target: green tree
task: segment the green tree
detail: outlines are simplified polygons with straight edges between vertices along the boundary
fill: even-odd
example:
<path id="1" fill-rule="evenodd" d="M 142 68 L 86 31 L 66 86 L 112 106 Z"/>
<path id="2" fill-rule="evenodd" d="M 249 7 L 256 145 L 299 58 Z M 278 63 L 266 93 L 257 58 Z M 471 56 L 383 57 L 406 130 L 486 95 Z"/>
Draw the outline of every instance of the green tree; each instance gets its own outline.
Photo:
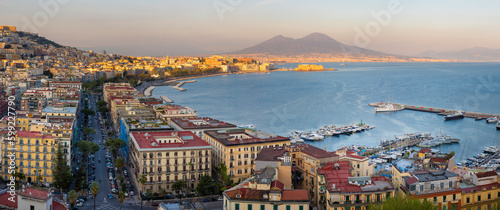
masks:
<path id="1" fill-rule="evenodd" d="M 83 83 L 82 85 L 82 89 L 87 90 L 88 90 L 93 86 L 91 84 L 87 83 Z"/>
<path id="2" fill-rule="evenodd" d="M 143 174 L 141 174 L 139 180 L 139 182 L 141 183 L 141 187 L 142 189 L 144 185 L 147 181 L 147 179 L 145 175 Z M 139 194 L 139 196 L 141 200 L 141 210 L 142 210 L 142 202 L 143 204 L 142 199 L 142 194 Z"/>
<path id="3" fill-rule="evenodd" d="M 96 209 L 95 202 L 96 199 L 95 199 L 97 195 L 100 190 L 100 187 L 98 183 L 96 182 L 92 182 L 90 189 L 92 193 L 94 200 L 93 198 L 94 202 L 94 210 Z"/>
<path id="4" fill-rule="evenodd" d="M 189 166 L 188 177 L 187 176 L 189 184 L 189 186 L 188 187 L 190 192 L 193 190 L 195 189 L 191 189 L 191 182 L 192 184 L 191 177 L 191 173 L 194 166 L 195 165 L 191 162 L 189 162 L 188 165 Z"/>
<path id="5" fill-rule="evenodd" d="M 70 186 L 73 180 L 73 177 L 70 171 L 70 167 L 67 165 L 67 161 L 66 156 L 63 152 L 61 143 L 58 140 L 58 146 L 56 154 L 56 157 L 53 163 L 55 166 L 53 170 L 54 181 L 53 184 L 56 188 L 63 189 L 69 189 Z"/>
<path id="6" fill-rule="evenodd" d="M 231 184 L 231 181 L 229 175 L 227 173 L 227 168 L 224 163 L 222 163 L 220 164 L 219 173 L 220 177 L 222 182 L 227 186 Z"/>
<path id="7" fill-rule="evenodd" d="M 124 159 L 120 157 L 121 158 L 117 158 L 115 162 L 116 167 L 119 169 L 120 172 L 121 170 L 125 165 L 125 161 Z"/>
<path id="8" fill-rule="evenodd" d="M 122 205 L 124 200 L 125 200 L 126 197 L 125 196 L 124 191 L 120 191 L 118 196 L 120 203 L 120 209 L 122 209 Z"/>
<path id="9" fill-rule="evenodd" d="M 98 101 L 96 104 L 96 106 L 101 107 L 106 107 L 107 105 L 108 104 L 104 101 Z"/>
<path id="10" fill-rule="evenodd" d="M 78 194 L 75 190 L 71 190 L 68 194 L 69 199 L 71 208 L 72 210 L 74 206 L 78 197 Z"/>
<path id="11" fill-rule="evenodd" d="M 96 132 L 93 128 L 87 127 L 83 127 L 82 130 L 83 135 L 86 136 L 90 135 L 91 134 L 95 134 Z"/>
<path id="12" fill-rule="evenodd" d="M 175 182 L 172 186 L 172 190 L 174 190 L 174 192 L 181 192 L 181 191 L 184 187 L 186 184 L 187 183 L 183 180 L 179 180 Z"/>
<path id="13" fill-rule="evenodd" d="M 88 109 L 83 109 L 82 112 L 85 116 L 86 117 L 88 117 L 90 115 L 95 115 L 95 112 L 93 110 L 86 108 Z"/>
<path id="14" fill-rule="evenodd" d="M 96 153 L 98 150 L 99 152 L 99 145 L 95 143 L 87 141 L 85 141 L 81 140 L 83 141 L 79 141 L 74 145 L 82 152 L 85 159 L 89 157 L 87 156 Z"/>
<path id="15" fill-rule="evenodd" d="M 111 139 L 105 142 L 104 145 L 105 146 L 110 148 L 111 152 L 115 158 L 116 156 L 117 158 L 118 149 L 122 148 L 122 147 L 126 146 L 126 142 L 121 139 L 117 138 L 118 139 Z"/>
<path id="16" fill-rule="evenodd" d="M 378 205 L 376 205 L 372 204 L 370 208 L 370 209 L 383 210 L 397 210 L 401 209 L 410 210 L 433 210 L 435 207 L 435 205 L 429 201 L 425 200 L 415 199 L 408 197 L 396 196 L 398 197 L 392 197 L 385 200 L 382 204 Z"/>
<path id="17" fill-rule="evenodd" d="M 129 83 L 133 88 L 136 84 L 136 80 L 132 79 L 131 80 L 130 78 Z"/>
<path id="18" fill-rule="evenodd" d="M 211 176 L 207 175 L 205 175 L 201 177 L 201 179 L 196 188 L 197 192 L 202 196 L 212 195 L 219 194 L 219 187 L 217 182 L 213 180 Z"/>
<path id="19" fill-rule="evenodd" d="M 104 114 L 109 112 L 109 109 L 107 107 L 103 106 L 102 106 L 98 108 L 98 110 L 102 115 L 106 115 Z"/>
<path id="20" fill-rule="evenodd" d="M 97 196 L 97 192 L 98 194 L 101 189 L 99 186 L 100 185 L 96 183 L 98 182 L 92 182 L 92 184 L 90 186 L 90 191 L 92 191 L 92 196 L 94 196 L 94 210 L 95 210 L 95 199 Z"/>

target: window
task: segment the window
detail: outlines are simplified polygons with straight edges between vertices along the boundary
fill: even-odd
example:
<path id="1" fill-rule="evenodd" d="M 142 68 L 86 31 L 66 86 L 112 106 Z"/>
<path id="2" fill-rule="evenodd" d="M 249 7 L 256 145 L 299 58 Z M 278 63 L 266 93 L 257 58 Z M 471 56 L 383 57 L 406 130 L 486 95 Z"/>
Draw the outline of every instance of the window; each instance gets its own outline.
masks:
<path id="1" fill-rule="evenodd" d="M 299 210 L 303 210 L 303 206 L 299 206 Z"/>
<path id="2" fill-rule="evenodd" d="M 449 188 L 453 188 L 453 182 L 451 180 L 449 183 Z"/>
<path id="3" fill-rule="evenodd" d="M 488 200 L 491 199 L 491 194 L 488 194 Z"/>
<path id="4" fill-rule="evenodd" d="M 248 205 L 247 209 L 250 210 L 252 210 L 252 204 L 248 204 Z"/>
<path id="5" fill-rule="evenodd" d="M 30 210 L 35 210 L 35 207 L 32 205 L 30 205 Z"/>
<path id="6" fill-rule="evenodd" d="M 286 208 L 286 210 L 291 210 L 291 209 L 290 205 L 287 205 Z"/>
<path id="7" fill-rule="evenodd" d="M 470 203 L 470 198 L 468 196 L 466 199 L 466 203 Z"/>
<path id="8" fill-rule="evenodd" d="M 444 183 L 440 183 L 440 189 L 444 189 Z"/>
<path id="9" fill-rule="evenodd" d="M 437 197 L 434 197 L 433 200 L 435 202 L 437 202 Z"/>
<path id="10" fill-rule="evenodd" d="M 357 168 L 360 168 L 360 164 L 357 164 Z"/>
<path id="11" fill-rule="evenodd" d="M 446 202 L 447 196 L 445 194 L 443 197 L 443 201 Z"/>
<path id="12" fill-rule="evenodd" d="M 477 200 L 480 201 L 481 201 L 481 196 L 479 195 Z"/>
<path id="13" fill-rule="evenodd" d="M 239 210 L 239 204 L 235 204 L 235 210 Z"/>
<path id="14" fill-rule="evenodd" d="M 273 210 L 278 210 L 278 206 L 276 205 L 274 205 L 273 208 Z"/>
<path id="15" fill-rule="evenodd" d="M 456 200 L 456 194 L 453 194 L 453 200 Z"/>
<path id="16" fill-rule="evenodd" d="M 431 184 L 431 190 L 434 190 L 434 184 Z"/>
<path id="17" fill-rule="evenodd" d="M 265 210 L 265 205 L 261 205 L 260 208 L 260 210 Z"/>

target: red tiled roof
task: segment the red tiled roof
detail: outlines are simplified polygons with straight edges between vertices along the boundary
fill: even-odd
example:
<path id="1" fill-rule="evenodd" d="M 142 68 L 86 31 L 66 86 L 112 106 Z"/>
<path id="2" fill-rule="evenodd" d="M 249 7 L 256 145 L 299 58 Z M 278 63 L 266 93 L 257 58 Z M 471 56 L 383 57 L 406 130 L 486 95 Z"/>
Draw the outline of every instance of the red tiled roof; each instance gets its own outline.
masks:
<path id="1" fill-rule="evenodd" d="M 176 131 L 158 132 L 150 131 L 152 132 L 131 132 L 131 136 L 133 136 L 135 140 L 141 149 L 160 148 L 170 148 L 195 147 L 210 146 L 210 145 L 190 131 Z M 160 137 L 175 137 L 181 141 L 178 143 L 159 143 L 157 139 Z M 181 137 L 188 137 L 189 139 L 184 139 Z M 152 145 L 153 141 L 157 146 Z M 146 136 L 146 133 L 149 135 L 150 136 Z"/>
<path id="2" fill-rule="evenodd" d="M 494 171 L 487 171 L 489 172 L 484 172 L 476 173 L 477 178 L 481 178 L 493 176 L 497 176 L 497 173 Z"/>
<path id="3" fill-rule="evenodd" d="M 339 156 L 334 152 L 329 152 L 314 146 L 307 144 L 301 144 L 302 150 L 301 150 L 302 152 L 311 156 L 319 159 L 324 158 Z"/>
<path id="4" fill-rule="evenodd" d="M 283 191 L 282 198 L 283 201 L 309 201 L 309 199 L 308 194 L 306 189 L 299 189 L 297 190 L 287 190 Z"/>
<path id="5" fill-rule="evenodd" d="M 462 191 L 462 193 L 471 193 L 473 191 L 482 191 L 483 187 L 484 188 L 487 190 L 493 189 L 493 187 L 500 188 L 500 183 L 494 183 L 490 184 L 482 185 L 466 188 L 461 189 Z"/>
<path id="6" fill-rule="evenodd" d="M 0 194 L 0 204 L 1 206 L 5 206 L 18 209 L 16 208 L 18 207 L 17 203 L 17 195 L 14 195 L 14 200 L 15 202 L 8 200 L 11 196 L 7 191 L 6 193 Z"/>
<path id="7" fill-rule="evenodd" d="M 52 210 L 67 210 L 67 208 L 62 204 L 54 200 L 52 202 L 52 208 L 53 206 Z"/>
<path id="8" fill-rule="evenodd" d="M 447 160 L 442 158 L 432 158 L 431 160 L 432 162 L 443 163 L 447 162 Z"/>
<path id="9" fill-rule="evenodd" d="M 42 138 L 46 139 L 53 138 L 55 137 L 48 135 L 42 135 L 44 134 L 39 132 L 25 131 L 18 131 L 17 134 L 18 137 L 35 138 Z"/>
<path id="10" fill-rule="evenodd" d="M 31 188 L 25 188 L 24 191 L 21 191 L 20 190 L 19 195 L 26 197 L 27 197 L 44 200 L 48 199 L 50 195 L 50 192 L 42 190 Z"/>
<path id="11" fill-rule="evenodd" d="M 255 160 L 256 161 L 280 161 L 282 160 L 276 158 L 281 157 L 282 157 L 286 150 L 281 148 L 281 147 L 271 147 L 269 148 L 262 148 L 260 152 Z"/>
<path id="12" fill-rule="evenodd" d="M 423 148 L 418 152 L 421 153 L 428 153 L 432 151 L 428 148 Z"/>
<path id="13" fill-rule="evenodd" d="M 367 157 L 355 155 L 349 154 L 347 154 L 346 157 L 348 157 L 361 160 L 368 159 Z"/>
<path id="14" fill-rule="evenodd" d="M 281 190 L 285 189 L 284 188 L 284 184 L 277 180 L 276 180 L 272 182 L 271 183 L 271 189 L 275 187 L 279 188 Z"/>
<path id="15" fill-rule="evenodd" d="M 408 185 L 411 185 L 420 181 L 415 177 L 410 177 L 412 178 L 409 178 L 405 180 Z"/>

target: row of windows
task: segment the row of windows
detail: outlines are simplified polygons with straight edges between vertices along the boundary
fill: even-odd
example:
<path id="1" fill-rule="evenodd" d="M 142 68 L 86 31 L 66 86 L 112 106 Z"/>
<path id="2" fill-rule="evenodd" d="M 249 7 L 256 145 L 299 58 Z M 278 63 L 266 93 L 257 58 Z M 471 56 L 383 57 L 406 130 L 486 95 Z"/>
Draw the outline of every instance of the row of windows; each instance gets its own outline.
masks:
<path id="1" fill-rule="evenodd" d="M 155 157 L 154 153 L 149 153 L 149 158 L 153 158 Z M 158 152 L 157 155 L 157 157 L 162 157 L 162 152 Z M 148 156 L 148 154 L 147 153 L 143 153 L 143 158 L 147 158 Z M 165 152 L 165 156 L 168 157 L 170 156 L 170 152 Z M 203 153 L 202 151 L 198 151 L 198 155 L 200 156 L 204 154 Z M 173 152 L 173 156 L 178 156 L 179 153 L 177 152 Z M 196 152 L 192 151 L 190 152 L 191 156 L 194 156 Z M 205 150 L 204 155 L 208 155 L 209 153 L 209 151 L 207 150 Z M 186 151 L 185 151 L 181 153 L 184 155 L 182 156 L 186 156 Z"/>
<path id="2" fill-rule="evenodd" d="M 182 161 L 183 163 L 181 164 L 186 164 L 190 163 L 195 164 L 197 162 L 195 158 L 191 158 L 188 163 L 186 159 L 181 159 L 184 161 Z M 208 163 L 208 157 L 205 157 L 205 161 L 200 157 L 198 162 L 201 163 Z M 170 163 L 170 159 L 166 159 L 166 165 L 169 165 Z M 178 159 L 174 159 L 174 164 L 179 164 Z M 162 160 L 160 158 L 157 162 L 158 164 L 162 164 Z M 150 165 L 153 165 L 154 163 L 154 161 L 152 160 L 150 160 Z M 143 163 L 143 165 L 146 165 L 146 160 L 144 160 Z"/>
<path id="3" fill-rule="evenodd" d="M 175 166 L 174 168 L 174 172 L 178 172 L 179 166 Z M 204 167 L 205 170 L 209 169 L 209 167 L 207 163 Z M 170 168 L 172 167 L 167 167 L 166 170 L 166 172 L 171 172 Z M 202 170 L 203 166 L 204 165 L 199 165 L 198 170 Z M 143 169 L 144 174 L 145 173 L 147 173 L 147 169 L 145 166 Z M 194 171 L 196 167 L 192 166 L 190 168 L 191 171 Z M 158 172 L 162 172 L 162 167 L 158 167 Z M 182 171 L 187 171 L 186 168 L 186 166 L 183 166 Z M 150 170 L 150 172 L 154 172 L 154 168 L 151 167 Z"/>
<path id="4" fill-rule="evenodd" d="M 261 204 L 255 204 L 256 208 L 257 206 L 256 210 L 266 210 L 266 206 Z M 249 210 L 253 210 L 253 208 L 254 204 L 247 204 L 247 209 Z M 240 210 L 240 204 L 236 203 L 235 206 L 235 210 Z M 273 210 L 277 210 L 279 209 L 279 205 L 273 205 L 272 208 Z M 285 210 L 291 210 L 291 206 L 289 205 L 285 205 Z M 302 206 L 299 206 L 299 210 L 304 210 L 304 206 L 300 205 Z M 227 207 L 227 200 L 226 202 L 226 209 Z M 270 209 L 269 207 L 268 209 Z M 259 207 L 261 208 L 258 208 Z"/>
<path id="5" fill-rule="evenodd" d="M 490 193 L 489 192 L 487 196 L 487 200 L 493 199 L 492 198 L 492 194 Z M 478 195 L 477 198 L 477 202 L 483 201 L 482 200 L 481 195 Z M 470 197 L 467 197 L 466 199 L 466 203 L 470 203 Z M 500 192 L 497 192 L 497 199 L 500 198 Z"/>

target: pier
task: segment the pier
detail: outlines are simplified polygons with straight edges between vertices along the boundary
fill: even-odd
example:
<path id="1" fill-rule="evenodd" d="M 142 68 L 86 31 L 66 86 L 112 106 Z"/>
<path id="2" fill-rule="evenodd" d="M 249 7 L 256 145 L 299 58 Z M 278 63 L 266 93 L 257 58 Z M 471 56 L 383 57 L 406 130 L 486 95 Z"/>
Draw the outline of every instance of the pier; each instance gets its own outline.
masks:
<path id="1" fill-rule="evenodd" d="M 486 119 L 492 117 L 500 117 L 500 114 L 495 114 L 485 113 L 475 112 L 456 110 L 450 109 L 438 108 L 422 106 L 411 105 L 395 103 L 390 103 L 392 104 L 396 107 L 401 107 L 405 109 L 410 110 L 426 112 L 436 113 L 440 115 L 445 115 L 452 114 L 456 112 L 462 112 L 464 115 L 464 117 L 473 118 L 479 118 Z M 381 105 L 387 104 L 389 103 L 370 103 L 369 106 L 378 107 Z"/>
<path id="2" fill-rule="evenodd" d="M 168 97 L 166 96 L 161 96 L 159 97 L 167 103 L 174 103 L 174 101 Z"/>

